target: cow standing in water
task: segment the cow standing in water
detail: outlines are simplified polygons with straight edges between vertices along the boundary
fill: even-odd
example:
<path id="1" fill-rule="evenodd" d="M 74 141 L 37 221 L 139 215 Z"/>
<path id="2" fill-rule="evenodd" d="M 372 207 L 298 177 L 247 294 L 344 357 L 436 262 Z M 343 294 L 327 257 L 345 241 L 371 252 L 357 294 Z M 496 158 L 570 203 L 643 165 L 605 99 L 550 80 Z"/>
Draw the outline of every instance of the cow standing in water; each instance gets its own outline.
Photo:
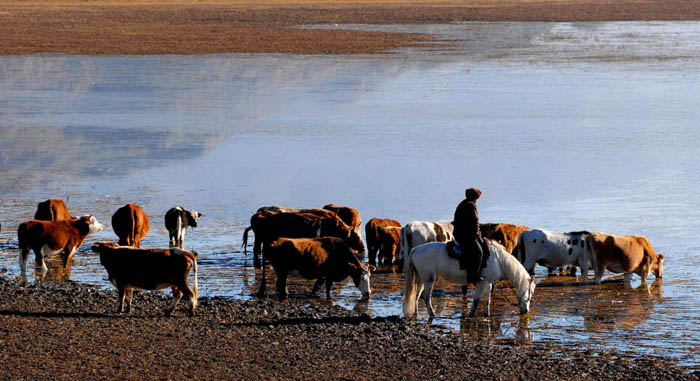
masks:
<path id="1" fill-rule="evenodd" d="M 62 199 L 49 199 L 39 203 L 34 218 L 36 220 L 52 221 L 64 219 L 73 219 L 73 217 L 71 216 L 65 203 Z"/>
<path id="2" fill-rule="evenodd" d="M 140 247 L 141 240 L 147 235 L 150 230 L 150 221 L 148 217 L 141 207 L 132 203 L 128 203 L 116 211 L 112 217 L 112 227 L 114 231 L 119 238 L 119 245 L 126 246 Z"/>
<path id="3" fill-rule="evenodd" d="M 371 294 L 370 283 L 370 271 L 374 268 L 364 266 L 358 258 L 355 251 L 344 240 L 333 237 L 324 237 L 312 239 L 305 238 L 297 239 L 280 238 L 269 243 L 264 252 L 264 256 L 272 265 L 277 275 L 277 287 L 280 301 L 286 299 L 289 294 L 287 288 L 287 278 L 289 274 L 298 275 L 305 279 L 317 279 L 312 291 L 314 294 L 325 280 L 327 300 L 331 298 L 330 293 L 333 283 L 351 277 L 355 285 L 361 292 L 363 297 L 367 297 Z M 263 274 L 259 292 L 261 296 L 265 294 L 266 286 L 265 270 L 263 267 Z"/>
<path id="4" fill-rule="evenodd" d="M 198 219 L 204 215 L 194 210 L 186 210 L 179 206 L 175 206 L 166 212 L 165 217 L 165 226 L 169 233 L 170 247 L 177 247 L 184 250 L 184 240 L 186 229 L 189 226 L 194 228 L 198 226 Z"/>
<path id="5" fill-rule="evenodd" d="M 592 233 L 586 237 L 585 241 L 591 253 L 591 259 L 595 273 L 595 283 L 600 285 L 603 273 L 606 269 L 616 273 L 624 273 L 624 282 L 629 285 L 633 273 L 639 275 L 643 285 L 647 285 L 647 277 L 650 272 L 658 278 L 662 278 L 665 254 L 656 253 L 646 237 L 636 236 L 621 236 L 602 233 Z"/>
<path id="6" fill-rule="evenodd" d="M 44 262 L 44 257 L 61 252 L 64 269 L 68 264 L 70 259 L 82 244 L 88 235 L 102 230 L 103 226 L 92 216 L 87 215 L 76 219 L 65 219 L 54 221 L 31 220 L 20 224 L 18 230 L 18 238 L 20 253 L 19 261 L 22 274 L 26 274 L 26 261 L 30 250 L 34 251 L 36 264 L 42 269 L 44 275 L 48 270 Z"/>
<path id="7" fill-rule="evenodd" d="M 395 253 L 398 258 L 398 253 L 393 252 L 398 250 L 400 241 L 401 225 L 397 220 L 390 219 L 371 218 L 365 226 L 365 236 L 367 244 L 368 257 L 370 264 L 376 264 L 377 253 L 380 259 L 394 258 L 393 257 Z M 391 240 L 393 232 L 387 228 L 397 228 L 398 240 L 394 241 L 396 246 L 393 246 Z M 390 259 L 389 264 L 393 261 Z"/>
<path id="8" fill-rule="evenodd" d="M 405 225 L 401 232 L 401 237 L 400 250 L 401 256 L 398 261 L 399 267 L 403 266 L 403 261 L 408 255 L 413 248 L 428 242 L 448 242 L 454 239 L 453 233 L 454 229 L 454 225 L 450 221 L 436 222 L 412 221 Z"/>

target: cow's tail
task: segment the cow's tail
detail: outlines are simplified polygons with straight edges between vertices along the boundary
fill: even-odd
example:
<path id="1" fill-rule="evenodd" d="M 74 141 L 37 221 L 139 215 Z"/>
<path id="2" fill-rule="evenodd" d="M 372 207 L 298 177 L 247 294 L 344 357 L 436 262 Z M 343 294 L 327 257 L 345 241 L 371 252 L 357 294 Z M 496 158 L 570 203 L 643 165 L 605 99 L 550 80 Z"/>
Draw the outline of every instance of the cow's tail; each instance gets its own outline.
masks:
<path id="1" fill-rule="evenodd" d="M 400 243 L 399 241 L 400 248 L 400 257 L 398 261 L 399 265 L 403 260 L 404 268 L 405 266 L 407 257 L 409 253 L 410 248 L 408 244 L 408 236 L 407 236 L 410 232 L 406 225 L 401 231 L 400 236 Z"/>
<path id="2" fill-rule="evenodd" d="M 137 219 L 136 212 L 132 207 L 131 209 L 131 221 L 132 225 L 130 233 L 130 240 L 131 241 L 126 244 L 133 246 L 140 247 L 140 244 L 136 244 L 136 231 Z"/>
<path id="3" fill-rule="evenodd" d="M 198 282 L 197 273 L 198 269 L 197 258 L 196 259 L 197 253 L 193 253 L 195 254 L 195 259 L 193 263 L 193 289 L 195 302 L 198 298 Z"/>
<path id="4" fill-rule="evenodd" d="M 254 227 L 250 226 L 244 230 L 243 236 L 243 240 L 242 247 L 244 250 L 244 255 L 248 256 L 247 255 L 247 248 L 248 232 Z"/>
<path id="5" fill-rule="evenodd" d="M 417 272 L 413 263 L 413 259 L 410 255 L 404 257 L 405 289 L 402 299 L 404 316 L 408 317 L 416 314 L 417 302 L 419 283 L 421 281 L 420 276 Z"/>

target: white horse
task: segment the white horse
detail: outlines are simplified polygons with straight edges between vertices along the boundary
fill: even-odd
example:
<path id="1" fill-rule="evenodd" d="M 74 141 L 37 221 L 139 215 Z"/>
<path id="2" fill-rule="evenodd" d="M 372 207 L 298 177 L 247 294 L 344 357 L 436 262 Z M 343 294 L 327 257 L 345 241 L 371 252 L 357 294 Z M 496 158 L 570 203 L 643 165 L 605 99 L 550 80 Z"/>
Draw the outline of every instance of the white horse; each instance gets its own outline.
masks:
<path id="1" fill-rule="evenodd" d="M 416 314 L 418 300 L 422 294 L 430 316 L 435 316 L 431 303 L 431 296 L 435 280 L 439 276 L 448 281 L 459 284 L 467 284 L 467 276 L 466 271 L 460 269 L 459 260 L 448 256 L 445 243 L 433 242 L 418 246 L 411 250 L 404 264 L 405 280 L 405 290 L 403 298 L 403 310 L 406 317 Z M 517 288 L 516 293 L 519 303 L 520 314 L 525 314 L 529 312 L 530 304 L 536 285 L 534 276 L 530 275 L 514 256 L 507 252 L 503 246 L 495 242 L 487 241 L 490 255 L 486 267 L 481 270 L 481 275 L 485 278 L 476 285 L 470 316 L 475 316 L 477 306 L 485 292 L 484 311 L 486 316 L 490 316 L 490 297 L 494 284 L 503 278 L 507 278 L 513 286 Z"/>
<path id="2" fill-rule="evenodd" d="M 588 269 L 591 263 L 589 250 L 586 248 L 585 239 L 590 233 L 586 231 L 563 233 L 537 229 L 532 229 L 521 233 L 518 240 L 518 244 L 514 250 L 514 253 L 529 273 L 533 275 L 536 263 L 537 264 L 551 268 L 559 268 L 571 265 L 576 265 L 580 267 L 583 282 L 588 279 Z"/>

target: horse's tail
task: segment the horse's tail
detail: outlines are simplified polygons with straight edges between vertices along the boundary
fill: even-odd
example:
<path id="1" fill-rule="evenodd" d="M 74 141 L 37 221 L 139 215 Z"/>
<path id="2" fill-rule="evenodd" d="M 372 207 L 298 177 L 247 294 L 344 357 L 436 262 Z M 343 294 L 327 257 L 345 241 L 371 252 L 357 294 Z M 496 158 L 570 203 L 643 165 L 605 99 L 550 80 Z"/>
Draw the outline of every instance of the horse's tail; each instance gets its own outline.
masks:
<path id="1" fill-rule="evenodd" d="M 254 227 L 250 226 L 244 230 L 243 236 L 243 240 L 242 247 L 244 250 L 244 255 L 247 255 L 247 248 L 248 232 Z"/>
<path id="2" fill-rule="evenodd" d="M 417 302 L 417 295 L 420 278 L 413 263 L 413 259 L 410 253 L 404 258 L 405 285 L 405 289 L 403 297 L 403 312 L 406 317 L 411 316 L 416 314 Z"/>

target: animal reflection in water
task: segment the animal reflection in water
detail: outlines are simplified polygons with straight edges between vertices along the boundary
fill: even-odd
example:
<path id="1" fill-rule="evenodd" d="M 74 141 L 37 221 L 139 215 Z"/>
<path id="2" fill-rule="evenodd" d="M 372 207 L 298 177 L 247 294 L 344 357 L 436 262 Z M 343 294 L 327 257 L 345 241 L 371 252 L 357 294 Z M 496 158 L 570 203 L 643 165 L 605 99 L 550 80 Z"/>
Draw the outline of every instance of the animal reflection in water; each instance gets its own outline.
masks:
<path id="1" fill-rule="evenodd" d="M 403 299 L 403 311 L 406 316 L 411 316 L 417 313 L 418 300 L 422 294 L 430 316 L 435 316 L 431 302 L 433 287 L 438 276 L 452 283 L 466 284 L 466 271 L 460 269 L 458 260 L 448 256 L 446 243 L 434 242 L 415 247 L 411 251 L 404 263 L 405 279 L 405 291 Z M 486 267 L 481 270 L 481 275 L 485 278 L 476 285 L 470 316 L 475 316 L 477 307 L 483 295 L 485 296 L 484 305 L 484 312 L 486 316 L 490 316 L 490 298 L 494 284 L 505 276 L 515 288 L 520 313 L 525 314 L 529 312 L 530 303 L 536 285 L 534 276 L 530 275 L 514 256 L 507 252 L 502 245 L 492 242 L 488 242 L 489 251 L 490 255 Z"/>
<path id="2" fill-rule="evenodd" d="M 513 336 L 513 339 L 517 343 L 524 344 L 532 342 L 532 335 L 529 324 L 530 320 L 528 317 L 521 317 L 516 325 L 513 323 L 504 323 L 499 316 L 494 316 L 490 318 L 468 318 L 462 317 L 460 320 L 460 334 L 466 337 L 489 338 L 500 339 Z"/>
<path id="3" fill-rule="evenodd" d="M 661 303 L 665 300 L 664 296 L 662 279 L 656 279 L 651 286 L 641 285 L 636 288 L 632 288 L 628 285 L 615 284 L 613 288 L 599 288 L 591 296 L 584 305 L 583 314 L 586 330 L 599 332 L 614 328 L 630 328 L 647 321 L 654 313 L 655 305 Z"/>

